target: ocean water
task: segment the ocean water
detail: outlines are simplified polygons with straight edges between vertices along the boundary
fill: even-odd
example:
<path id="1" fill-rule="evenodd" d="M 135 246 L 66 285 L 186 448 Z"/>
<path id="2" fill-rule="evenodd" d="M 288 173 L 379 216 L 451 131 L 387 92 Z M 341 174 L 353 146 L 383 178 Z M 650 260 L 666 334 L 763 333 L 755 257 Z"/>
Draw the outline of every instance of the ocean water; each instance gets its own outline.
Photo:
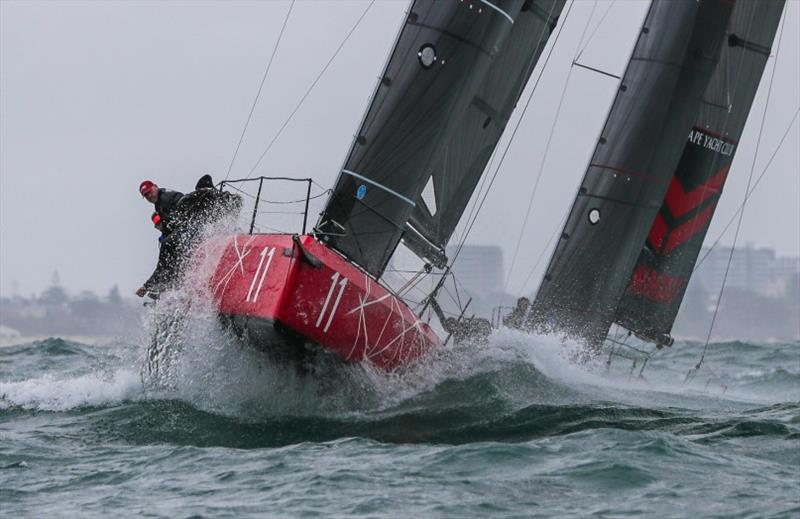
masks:
<path id="1" fill-rule="evenodd" d="M 363 366 L 345 367 L 323 361 L 310 375 L 276 364 L 220 332 L 211 318 L 196 322 L 174 343 L 162 377 L 155 382 L 140 375 L 148 338 L 145 330 L 142 336 L 93 346 L 55 338 L 0 349 L 0 517 L 110 516 L 217 517 L 562 517 L 566 516 L 735 517 L 800 517 L 800 344 L 712 343 L 700 372 L 686 384 L 684 377 L 700 356 L 703 345 L 682 341 L 652 357 L 639 378 L 640 365 L 622 358 L 576 363 L 572 349 L 555 338 L 499 330 L 487 345 L 444 350 L 405 372 L 386 375 Z"/>

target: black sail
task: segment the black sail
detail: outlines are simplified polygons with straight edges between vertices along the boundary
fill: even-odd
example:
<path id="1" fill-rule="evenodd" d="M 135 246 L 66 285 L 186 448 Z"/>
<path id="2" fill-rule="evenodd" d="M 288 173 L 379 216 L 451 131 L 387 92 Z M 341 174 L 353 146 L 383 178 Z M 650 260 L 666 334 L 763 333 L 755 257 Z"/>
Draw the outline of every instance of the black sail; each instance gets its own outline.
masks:
<path id="1" fill-rule="evenodd" d="M 566 0 L 539 0 L 525 3 L 515 21 L 504 47 L 494 58 L 485 80 L 470 101 L 466 114 L 447 143 L 439 148 L 432 170 L 432 175 L 412 213 L 404 240 L 407 246 L 419 255 L 430 259 L 443 258 L 443 251 L 462 215 L 478 183 L 559 17 Z M 418 234 L 426 240 L 414 239 Z"/>
<path id="2" fill-rule="evenodd" d="M 604 127 L 539 290 L 532 310 L 533 324 L 540 328 L 561 331 L 595 346 L 605 339 L 654 218 L 660 207 L 710 78 L 719 57 L 719 51 L 732 8 L 732 2 L 725 0 L 653 0 Z"/>
<path id="3" fill-rule="evenodd" d="M 406 224 L 431 173 L 440 149 L 448 143 L 461 124 L 476 93 L 484 82 L 494 59 L 506 40 L 525 2 L 521 0 L 415 0 L 411 8 L 331 196 L 318 222 L 317 229 L 331 246 L 375 276 L 380 276 L 403 234 Z"/>
<path id="4" fill-rule="evenodd" d="M 682 155 L 672 177 L 662 205 L 654 220 L 648 236 L 617 312 L 616 321 L 642 337 L 658 342 L 669 335 L 729 171 L 772 46 L 784 5 L 783 0 L 757 1 L 739 0 L 733 9 L 719 63 L 706 90 L 703 101 L 683 147 Z"/>

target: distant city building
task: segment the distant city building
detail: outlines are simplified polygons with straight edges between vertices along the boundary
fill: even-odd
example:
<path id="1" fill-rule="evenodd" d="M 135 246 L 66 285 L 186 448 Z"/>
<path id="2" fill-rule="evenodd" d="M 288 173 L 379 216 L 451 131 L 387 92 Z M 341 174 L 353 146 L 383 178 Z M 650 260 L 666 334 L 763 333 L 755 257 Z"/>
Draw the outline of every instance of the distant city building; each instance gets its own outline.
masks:
<path id="1" fill-rule="evenodd" d="M 800 272 L 800 257 L 777 257 L 775 251 L 769 248 L 756 248 L 749 246 L 735 249 L 731 258 L 731 247 L 716 247 L 712 249 L 704 247 L 699 258 L 704 260 L 699 264 L 692 278 L 693 284 L 698 284 L 707 292 L 717 292 L 722 284 L 729 259 L 730 263 L 725 287 L 740 289 L 763 295 L 783 295 L 788 288 L 787 283 Z"/>
<path id="2" fill-rule="evenodd" d="M 491 245 L 464 245 L 453 264 L 453 272 L 460 283 L 474 296 L 479 296 L 483 294 L 496 293 L 503 291 L 504 276 L 503 271 L 503 255 L 502 250 L 499 246 Z M 447 256 L 452 260 L 456 255 L 457 247 L 447 247 Z"/>

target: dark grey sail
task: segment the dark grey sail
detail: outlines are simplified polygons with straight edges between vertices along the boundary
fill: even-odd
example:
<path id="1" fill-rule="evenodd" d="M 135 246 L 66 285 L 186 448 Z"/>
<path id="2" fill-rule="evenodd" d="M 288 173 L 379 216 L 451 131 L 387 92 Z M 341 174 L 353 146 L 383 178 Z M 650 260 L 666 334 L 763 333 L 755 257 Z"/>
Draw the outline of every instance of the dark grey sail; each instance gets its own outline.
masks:
<path id="1" fill-rule="evenodd" d="M 706 90 L 703 101 L 683 147 L 681 159 L 672 177 L 662 205 L 655 218 L 622 300 L 617 310 L 616 321 L 641 337 L 657 342 L 667 341 L 730 168 L 772 46 L 784 6 L 784 0 L 738 1 L 733 10 L 719 63 Z"/>
<path id="2" fill-rule="evenodd" d="M 461 126 L 473 100 L 483 84 L 495 58 L 503 47 L 525 2 L 521 0 L 415 0 L 411 6 L 408 15 L 337 182 L 317 225 L 317 230 L 328 244 L 375 276 L 380 276 L 404 232 L 406 224 L 441 152 Z"/>
<path id="3" fill-rule="evenodd" d="M 732 8 L 732 2 L 725 0 L 653 0 L 604 127 L 537 295 L 532 311 L 533 326 L 562 332 L 596 346 L 604 340 L 654 219 L 682 153 L 686 136 L 693 123 L 709 80 L 719 58 L 719 51 Z"/>
<path id="4" fill-rule="evenodd" d="M 455 229 L 478 183 L 559 17 L 566 0 L 526 1 L 516 19 L 504 47 L 495 57 L 485 79 L 471 100 L 462 121 L 448 142 L 439 149 L 431 170 L 432 175 L 417 203 L 408 223 L 404 241 L 412 251 L 436 263 L 436 259 L 444 260 L 444 249 Z M 424 240 L 415 239 L 419 234 Z"/>

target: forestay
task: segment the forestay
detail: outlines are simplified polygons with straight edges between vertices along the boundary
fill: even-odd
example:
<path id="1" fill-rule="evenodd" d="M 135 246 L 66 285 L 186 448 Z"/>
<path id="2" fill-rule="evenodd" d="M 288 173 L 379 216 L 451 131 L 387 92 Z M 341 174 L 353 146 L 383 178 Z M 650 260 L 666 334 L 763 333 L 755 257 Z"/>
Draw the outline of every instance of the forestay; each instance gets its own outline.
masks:
<path id="1" fill-rule="evenodd" d="M 719 51 L 732 9 L 732 2 L 725 0 L 653 0 L 609 114 L 534 303 L 532 315 L 537 327 L 561 331 L 596 346 L 605 339 L 655 216 L 661 206 L 671 178 L 683 152 L 686 136 L 695 119 L 707 85 L 719 57 Z"/>
<path id="2" fill-rule="evenodd" d="M 729 171 L 772 46 L 784 5 L 783 0 L 769 1 L 740 1 L 735 4 L 720 58 L 692 127 L 684 143 L 680 161 L 672 177 L 662 205 L 656 216 L 618 309 L 616 321 L 640 336 L 658 342 L 669 335 Z"/>

